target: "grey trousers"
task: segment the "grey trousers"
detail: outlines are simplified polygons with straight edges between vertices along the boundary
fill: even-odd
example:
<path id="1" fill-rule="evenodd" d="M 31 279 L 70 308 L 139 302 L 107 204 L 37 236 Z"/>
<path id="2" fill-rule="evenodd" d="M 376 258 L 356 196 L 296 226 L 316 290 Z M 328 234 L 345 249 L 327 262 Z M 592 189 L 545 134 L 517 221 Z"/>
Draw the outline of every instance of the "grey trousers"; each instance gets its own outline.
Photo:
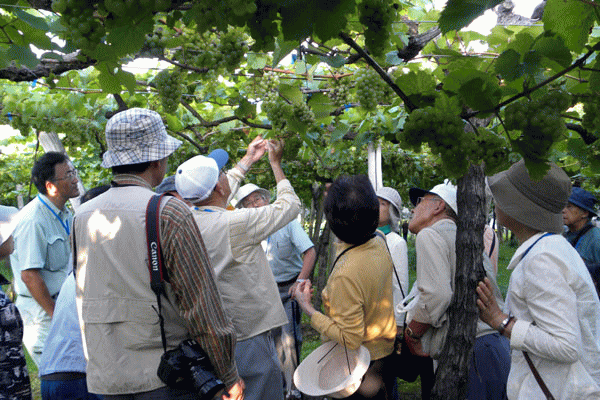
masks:
<path id="1" fill-rule="evenodd" d="M 273 338 L 271 332 L 266 332 L 248 339 L 236 342 L 235 357 L 239 374 L 245 383 L 245 400 L 283 400 L 283 382 L 281 365 L 278 359 Z"/>

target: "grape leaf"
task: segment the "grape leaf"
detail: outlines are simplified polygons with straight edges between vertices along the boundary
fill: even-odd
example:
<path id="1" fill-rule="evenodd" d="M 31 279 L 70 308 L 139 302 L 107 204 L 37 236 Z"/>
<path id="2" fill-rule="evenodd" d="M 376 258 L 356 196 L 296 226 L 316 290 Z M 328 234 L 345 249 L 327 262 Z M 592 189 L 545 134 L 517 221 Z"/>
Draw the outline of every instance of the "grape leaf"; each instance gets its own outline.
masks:
<path id="1" fill-rule="evenodd" d="M 442 33 L 446 33 L 453 30 L 457 31 L 468 25 L 485 11 L 501 3 L 504 0 L 448 0 L 442 12 L 438 21 Z"/>
<path id="2" fill-rule="evenodd" d="M 510 49 L 504 52 L 500 55 L 496 61 L 495 66 L 495 71 L 503 78 L 509 81 L 513 81 L 521 76 L 523 72 L 523 68 L 520 62 L 521 55 L 517 51 Z"/>
<path id="3" fill-rule="evenodd" d="M 545 6 L 543 16 L 544 28 L 549 31 L 553 32 L 564 38 L 565 45 L 572 51 L 579 53 L 583 48 L 588 38 L 590 30 L 594 24 L 594 10 L 595 6 L 579 0 L 549 0 Z"/>
<path id="4" fill-rule="evenodd" d="M 532 49 L 541 55 L 557 63 L 564 68 L 570 66 L 572 59 L 571 53 L 564 43 L 564 40 L 559 36 L 544 34 L 533 44 Z"/>

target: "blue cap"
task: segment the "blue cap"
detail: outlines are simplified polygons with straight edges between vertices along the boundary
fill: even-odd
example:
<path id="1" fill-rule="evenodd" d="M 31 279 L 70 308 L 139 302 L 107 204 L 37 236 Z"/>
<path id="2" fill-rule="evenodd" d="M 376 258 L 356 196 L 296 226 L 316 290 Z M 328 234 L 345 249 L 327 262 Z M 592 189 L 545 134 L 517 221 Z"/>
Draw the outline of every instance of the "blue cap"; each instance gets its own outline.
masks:
<path id="1" fill-rule="evenodd" d="M 222 169 L 227 163 L 229 158 L 228 154 L 225 150 L 221 149 L 215 149 L 207 156 L 210 158 L 214 159 L 217 163 L 219 169 Z"/>
<path id="2" fill-rule="evenodd" d="M 597 199 L 592 194 L 579 187 L 573 187 L 571 194 L 568 200 L 569 203 L 571 203 L 597 217 L 595 206 Z"/>

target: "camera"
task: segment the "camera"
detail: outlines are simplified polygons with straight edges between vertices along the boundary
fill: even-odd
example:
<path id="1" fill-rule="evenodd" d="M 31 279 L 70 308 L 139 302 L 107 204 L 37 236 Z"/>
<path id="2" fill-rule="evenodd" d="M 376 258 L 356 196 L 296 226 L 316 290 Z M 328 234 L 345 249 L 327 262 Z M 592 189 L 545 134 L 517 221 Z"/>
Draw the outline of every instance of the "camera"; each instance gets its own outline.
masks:
<path id="1" fill-rule="evenodd" d="M 202 400 L 211 400 L 221 390 L 225 388 L 224 383 L 214 375 L 212 366 L 208 357 L 197 342 L 194 340 L 188 339 L 180 343 L 178 347 L 163 354 L 158 368 L 157 375 L 164 383 L 173 388 L 190 390 L 198 394 Z"/>

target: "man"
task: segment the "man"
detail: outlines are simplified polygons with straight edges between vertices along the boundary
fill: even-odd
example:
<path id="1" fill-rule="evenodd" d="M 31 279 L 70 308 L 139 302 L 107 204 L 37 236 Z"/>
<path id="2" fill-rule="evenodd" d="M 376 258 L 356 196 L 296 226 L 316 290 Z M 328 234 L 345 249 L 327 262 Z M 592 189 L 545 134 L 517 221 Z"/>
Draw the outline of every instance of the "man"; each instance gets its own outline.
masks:
<path id="1" fill-rule="evenodd" d="M 159 239 L 164 260 L 165 288 L 159 302 L 150 285 L 145 220 L 146 207 L 154 192 L 150 189 L 162 182 L 167 166 L 167 159 L 182 143 L 167 135 L 160 116 L 152 110 L 133 108 L 116 114 L 106 124 L 106 139 L 108 150 L 104 153 L 102 166 L 113 170 L 113 183 L 109 190 L 80 206 L 75 217 L 73 241 L 77 286 L 77 304 L 87 360 L 87 383 L 90 393 L 101 394 L 106 400 L 183 399 L 197 399 L 197 393 L 185 389 L 166 387 L 156 373 L 164 351 L 159 320 L 163 318 L 167 351 L 175 348 L 185 339 L 195 339 L 207 355 L 217 377 L 225 383 L 228 393 L 223 394 L 223 399 L 243 399 L 243 384 L 238 375 L 234 359 L 235 335 L 233 326 L 224 312 L 214 280 L 214 275 L 201 237 L 188 206 L 176 198 L 163 199 L 159 215 Z"/>
<path id="2" fill-rule="evenodd" d="M 279 290 L 279 294 L 289 322 L 283 327 L 274 329 L 274 337 L 278 356 L 283 368 L 284 388 L 286 395 L 286 400 L 301 399 L 301 394 L 295 387 L 293 383 L 293 375 L 298 363 L 302 343 L 301 320 L 300 310 L 296 301 L 291 298 L 296 286 L 300 283 L 310 279 L 316 258 L 316 252 L 310 239 L 298 221 L 294 220 L 282 228 L 275 232 L 267 238 L 265 251 Z M 239 189 L 237 208 L 256 208 L 269 205 L 270 193 L 254 184 L 246 184 Z"/>
<path id="3" fill-rule="evenodd" d="M 562 211 L 563 222 L 567 226 L 568 230 L 564 235 L 565 237 L 577 251 L 594 277 L 600 267 L 600 229 L 594 226 L 591 222 L 592 217 L 597 215 L 595 210 L 596 198 L 590 193 L 578 187 L 574 187 L 569 198 L 566 206 Z"/>
<path id="4" fill-rule="evenodd" d="M 39 365 L 41 355 L 54 310 L 55 300 L 66 277 L 71 268 L 69 264 L 70 253 L 69 236 L 72 225 L 72 215 L 65 203 L 71 198 L 79 196 L 79 190 L 77 184 L 77 172 L 66 155 L 56 152 L 48 152 L 39 158 L 35 163 L 32 170 L 32 180 L 38 190 L 39 194 L 20 211 L 14 234 L 14 251 L 10 258 L 14 278 L 15 290 L 17 295 L 16 306 L 20 310 L 24 325 L 24 334 L 23 341 L 34 362 Z"/>
<path id="5" fill-rule="evenodd" d="M 541 179 L 532 180 L 522 159 L 507 170 L 488 178 L 488 183 L 493 195 L 499 223 L 512 231 L 520 243 L 507 268 L 512 270 L 504 310 L 498 305 L 489 280 L 480 283 L 477 289 L 480 318 L 510 340 L 512 352 L 510 374 L 507 385 L 509 399 L 548 399 L 550 394 L 557 399 L 600 399 L 600 304 L 591 278 L 581 258 L 561 235 L 563 231 L 563 211 L 572 188 L 567 174 L 555 164 L 551 164 L 548 173 Z M 542 384 L 549 393 L 543 393 Z"/>
<path id="6" fill-rule="evenodd" d="M 283 400 L 283 384 L 280 364 L 278 360 L 270 330 L 287 324 L 287 318 L 279 297 L 277 287 L 261 244 L 269 236 L 289 223 L 299 214 L 300 201 L 281 169 L 282 144 L 274 141 L 268 142 L 258 137 L 249 145 L 247 153 L 237 165 L 226 174 L 221 171 L 227 161 L 226 153 L 222 150 L 211 153 L 211 157 L 197 156 L 183 163 L 176 171 L 176 187 L 181 196 L 194 204 L 195 217 L 203 237 L 217 277 L 217 282 L 226 310 L 233 320 L 237 335 L 236 360 L 240 373 L 246 384 L 246 400 Z M 250 167 L 265 153 L 269 145 L 269 159 L 277 184 L 277 200 L 272 204 L 264 207 L 229 211 L 225 210 L 232 193 L 230 178 L 234 186 L 239 183 Z"/>
<path id="7" fill-rule="evenodd" d="M 416 355 L 429 355 L 435 359 L 439 357 L 445 341 L 448 328 L 448 310 L 454 289 L 456 262 L 456 253 L 455 249 L 457 212 L 456 187 L 447 181 L 428 191 L 416 188 L 410 189 L 409 196 L 414 206 L 412 219 L 409 224 L 410 231 L 416 234 L 417 287 L 420 293 L 413 310 L 408 317 L 409 323 L 405 331 L 406 342 L 410 350 Z M 500 336 L 496 330 L 480 321 L 478 322 L 474 352 L 469 371 L 468 396 L 469 400 L 480 399 L 505 399 L 510 360 L 508 341 Z M 495 281 L 490 261 L 484 257 L 484 264 L 487 274 Z M 495 295 L 500 299 L 500 293 L 497 289 Z"/>

